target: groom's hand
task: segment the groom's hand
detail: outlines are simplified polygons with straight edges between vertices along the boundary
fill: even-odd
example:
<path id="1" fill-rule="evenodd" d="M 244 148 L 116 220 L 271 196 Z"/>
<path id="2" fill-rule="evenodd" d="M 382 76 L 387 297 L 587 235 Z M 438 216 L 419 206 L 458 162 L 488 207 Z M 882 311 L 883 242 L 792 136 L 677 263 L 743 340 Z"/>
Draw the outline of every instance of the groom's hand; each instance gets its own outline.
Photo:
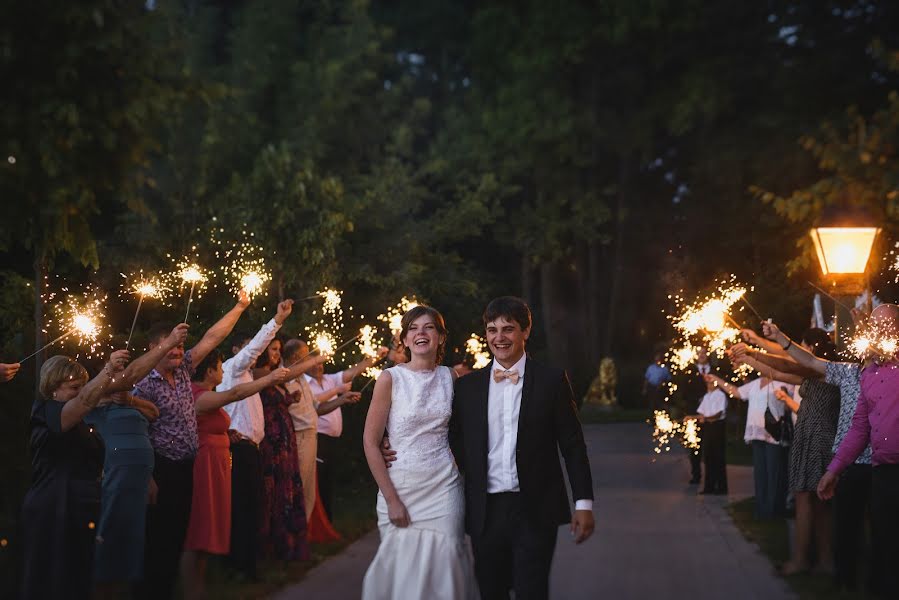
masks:
<path id="1" fill-rule="evenodd" d="M 576 544 L 580 544 L 591 536 L 594 530 L 595 523 L 592 510 L 576 510 L 573 515 L 570 529 Z"/>
<path id="2" fill-rule="evenodd" d="M 396 451 L 391 449 L 388 436 L 384 436 L 382 443 L 380 447 L 383 458 L 385 462 L 385 467 L 389 469 L 391 467 L 391 463 L 396 460 Z"/>

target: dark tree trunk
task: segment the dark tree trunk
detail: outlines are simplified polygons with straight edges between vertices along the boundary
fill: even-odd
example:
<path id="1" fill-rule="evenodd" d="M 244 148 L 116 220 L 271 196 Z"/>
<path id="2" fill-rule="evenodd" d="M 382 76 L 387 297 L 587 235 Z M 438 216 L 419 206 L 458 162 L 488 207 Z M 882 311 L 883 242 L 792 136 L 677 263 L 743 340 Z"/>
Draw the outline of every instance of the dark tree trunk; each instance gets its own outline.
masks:
<path id="1" fill-rule="evenodd" d="M 616 329 L 623 276 L 625 257 L 625 235 L 627 228 L 627 200 L 629 191 L 630 161 L 628 155 L 620 158 L 618 189 L 615 214 L 615 237 L 611 268 L 609 290 L 609 300 L 605 333 L 602 346 L 602 355 L 611 355 L 615 340 Z"/>

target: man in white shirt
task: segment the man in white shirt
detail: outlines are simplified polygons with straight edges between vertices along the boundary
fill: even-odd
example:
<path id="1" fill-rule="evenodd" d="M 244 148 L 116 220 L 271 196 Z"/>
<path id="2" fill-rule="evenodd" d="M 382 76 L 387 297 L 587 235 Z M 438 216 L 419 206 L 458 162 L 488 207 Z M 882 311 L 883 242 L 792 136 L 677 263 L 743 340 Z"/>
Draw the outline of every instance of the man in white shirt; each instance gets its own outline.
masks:
<path id="1" fill-rule="evenodd" d="M 531 330 L 531 314 L 524 300 L 505 296 L 491 301 L 483 315 L 488 345 L 495 358 L 489 367 L 457 379 L 449 433 L 456 460 L 465 474 L 466 530 L 471 537 L 480 592 L 484 599 L 507 598 L 514 588 L 516 598 L 547 598 L 548 580 L 559 524 L 568 523 L 575 543 L 584 542 L 594 531 L 592 476 L 572 391 L 565 372 L 538 363 L 525 356 L 525 344 Z M 575 501 L 575 510 L 572 516 L 559 458 L 562 454 Z"/>
<path id="2" fill-rule="evenodd" d="M 284 386 L 297 400 L 288 407 L 294 427 L 303 492 L 306 517 L 308 523 L 314 507 L 315 497 L 317 445 L 318 403 L 304 373 L 295 379 L 285 382 Z M 305 358 L 309 353 L 308 345 L 302 340 L 292 339 L 286 342 L 282 351 L 282 360 L 285 367 L 289 367 Z"/>
<path id="3" fill-rule="evenodd" d="M 330 375 L 324 372 L 324 365 L 319 365 L 309 370 L 304 377 L 314 395 L 318 417 L 317 432 L 318 459 L 317 472 L 320 496 L 322 507 L 330 520 L 332 518 L 333 486 L 334 467 L 345 451 L 340 445 L 339 440 L 343 431 L 343 417 L 341 407 L 346 404 L 355 404 L 362 398 L 360 393 L 351 391 L 353 379 L 388 354 L 389 348 L 379 347 L 377 358 L 367 357 L 352 367 Z"/>
<path id="4" fill-rule="evenodd" d="M 727 398 L 723 391 L 716 386 L 714 382 L 706 382 L 707 390 L 701 401 L 697 410 L 698 414 L 686 417 L 695 419 L 701 426 L 701 441 L 703 460 L 705 467 L 705 485 L 700 494 L 721 495 L 727 495 L 726 456 L 726 418 Z"/>
<path id="5" fill-rule="evenodd" d="M 262 481 L 262 466 L 258 445 L 264 437 L 264 420 L 261 399 L 258 393 L 237 402 L 226 405 L 224 409 L 231 419 L 229 432 L 232 461 L 232 509 L 230 561 L 233 567 L 252 579 L 256 579 L 256 562 L 260 516 Z M 222 383 L 216 387 L 216 391 L 226 391 L 237 385 L 253 382 L 252 369 L 257 359 L 268 346 L 292 311 L 293 300 L 283 300 L 278 306 L 275 317 L 267 323 L 252 337 L 239 333 L 232 336 L 232 350 L 235 355 L 222 364 L 223 374 Z"/>

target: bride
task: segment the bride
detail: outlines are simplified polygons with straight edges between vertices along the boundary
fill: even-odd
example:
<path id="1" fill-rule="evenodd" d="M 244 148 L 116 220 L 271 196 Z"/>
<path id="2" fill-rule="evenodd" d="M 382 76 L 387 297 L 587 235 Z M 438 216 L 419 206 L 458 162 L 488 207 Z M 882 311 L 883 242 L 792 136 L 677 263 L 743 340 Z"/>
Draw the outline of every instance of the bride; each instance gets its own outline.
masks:
<path id="1" fill-rule="evenodd" d="M 416 306 L 403 315 L 400 338 L 410 361 L 385 370 L 377 380 L 365 425 L 363 444 L 368 465 L 379 487 L 377 506 L 380 546 L 365 576 L 362 600 L 425 598 L 454 600 L 478 597 L 470 556 L 464 537 L 464 505 L 462 480 L 449 447 L 448 428 L 452 407 L 454 372 L 449 367 L 439 366 L 444 354 L 447 332 L 442 315 L 432 307 Z M 388 472 L 380 448 L 385 431 L 389 431 L 391 444 L 398 458 Z"/>

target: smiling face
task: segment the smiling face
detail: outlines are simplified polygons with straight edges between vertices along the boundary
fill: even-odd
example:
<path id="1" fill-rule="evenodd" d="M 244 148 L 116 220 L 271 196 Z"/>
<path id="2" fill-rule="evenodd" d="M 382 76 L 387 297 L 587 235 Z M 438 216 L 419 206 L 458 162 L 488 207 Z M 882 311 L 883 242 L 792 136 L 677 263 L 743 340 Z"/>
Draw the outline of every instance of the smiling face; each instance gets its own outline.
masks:
<path id="1" fill-rule="evenodd" d="M 267 358 L 267 366 L 272 369 L 273 369 L 279 366 L 281 362 L 281 341 L 277 339 L 274 339 L 267 348 L 264 354 Z"/>
<path id="2" fill-rule="evenodd" d="M 439 346 L 445 341 L 445 337 L 440 334 L 436 323 L 432 315 L 428 314 L 423 314 L 410 323 L 407 331 L 402 341 L 405 346 L 410 349 L 413 356 L 418 356 L 430 358 L 436 357 Z"/>
<path id="3" fill-rule="evenodd" d="M 505 316 L 500 316 L 486 324 L 486 339 L 490 350 L 498 362 L 507 369 L 519 361 L 524 354 L 526 342 L 530 334 L 530 327 L 523 329 L 518 322 Z"/>
<path id="4" fill-rule="evenodd" d="M 182 364 L 185 352 L 183 344 L 170 349 L 156 365 L 156 370 L 161 373 L 174 371 L 176 369 Z M 162 342 L 164 338 L 158 340 L 149 344 L 150 350 L 156 347 Z"/>

